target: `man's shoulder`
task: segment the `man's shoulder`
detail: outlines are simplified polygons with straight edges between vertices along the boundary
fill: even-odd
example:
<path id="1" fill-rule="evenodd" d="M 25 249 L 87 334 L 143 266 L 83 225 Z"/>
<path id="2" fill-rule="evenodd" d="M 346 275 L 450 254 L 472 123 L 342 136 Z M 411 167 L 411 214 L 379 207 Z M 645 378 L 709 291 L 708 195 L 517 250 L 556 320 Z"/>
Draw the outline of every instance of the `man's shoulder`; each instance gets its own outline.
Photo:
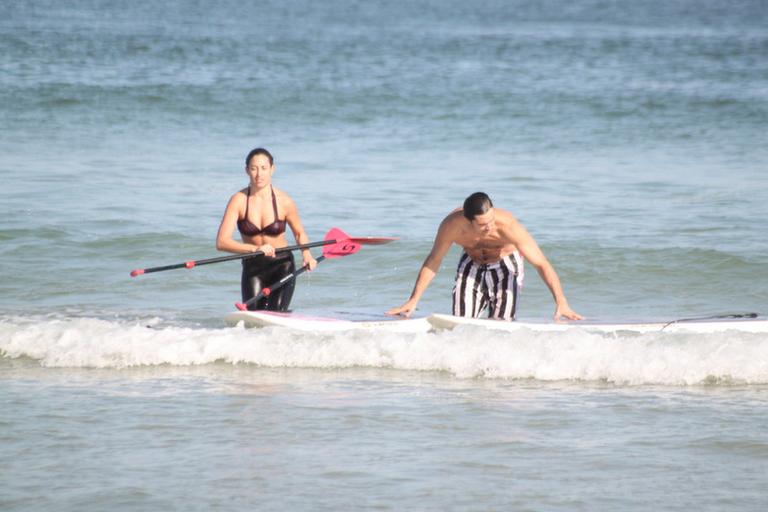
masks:
<path id="1" fill-rule="evenodd" d="M 460 209 L 452 212 L 445 217 L 441 222 L 438 229 L 438 236 L 447 237 L 453 241 L 465 228 L 465 221 L 462 210 Z"/>
<path id="2" fill-rule="evenodd" d="M 457 208 L 447 215 L 442 221 L 441 226 L 450 227 L 458 226 L 462 224 L 464 218 L 463 213 L 463 209 Z"/>
<path id="3" fill-rule="evenodd" d="M 504 209 L 498 208 L 494 208 L 496 221 L 501 224 L 511 226 L 520 224 L 515 216 L 509 211 Z"/>

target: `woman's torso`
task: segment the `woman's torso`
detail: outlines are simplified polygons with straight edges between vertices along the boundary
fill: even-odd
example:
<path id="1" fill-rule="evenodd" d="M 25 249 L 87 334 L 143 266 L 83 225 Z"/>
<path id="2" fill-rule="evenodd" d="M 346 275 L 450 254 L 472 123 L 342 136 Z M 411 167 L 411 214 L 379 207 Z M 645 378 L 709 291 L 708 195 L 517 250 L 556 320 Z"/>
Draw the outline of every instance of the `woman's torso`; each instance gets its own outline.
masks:
<path id="1" fill-rule="evenodd" d="M 287 245 L 285 238 L 286 224 L 286 216 L 280 217 L 280 209 L 278 197 L 273 187 L 270 186 L 271 201 L 260 201 L 257 196 L 251 195 L 251 186 L 241 191 L 245 196 L 245 206 L 242 217 L 238 217 L 237 226 L 244 242 L 259 245 L 268 243 L 276 247 L 282 247 Z"/>

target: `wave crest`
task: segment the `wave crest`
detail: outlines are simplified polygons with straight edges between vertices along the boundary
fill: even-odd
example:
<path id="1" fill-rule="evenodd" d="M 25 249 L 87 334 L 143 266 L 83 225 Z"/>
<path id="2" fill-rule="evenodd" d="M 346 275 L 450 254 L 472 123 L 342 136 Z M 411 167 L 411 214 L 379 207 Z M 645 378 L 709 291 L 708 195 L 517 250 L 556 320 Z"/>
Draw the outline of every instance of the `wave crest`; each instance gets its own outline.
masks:
<path id="1" fill-rule="evenodd" d="M 201 365 L 219 362 L 275 367 L 334 368 L 364 367 L 419 371 L 444 371 L 461 378 L 472 378 L 601 381 L 625 385 L 656 384 L 676 385 L 768 384 L 768 335 L 734 332 L 706 334 L 683 333 L 623 334 L 595 334 L 576 329 L 565 332 L 536 332 L 524 330 L 508 333 L 467 326 L 451 331 L 409 334 L 365 330 L 342 333 L 306 333 L 279 328 L 256 329 L 230 328 L 215 329 L 166 326 L 158 319 L 149 322 L 108 320 L 91 318 L 15 318 L 0 319 L 0 353 L 4 359 L 26 357 L 39 361 L 43 367 L 119 368 L 160 365 Z"/>

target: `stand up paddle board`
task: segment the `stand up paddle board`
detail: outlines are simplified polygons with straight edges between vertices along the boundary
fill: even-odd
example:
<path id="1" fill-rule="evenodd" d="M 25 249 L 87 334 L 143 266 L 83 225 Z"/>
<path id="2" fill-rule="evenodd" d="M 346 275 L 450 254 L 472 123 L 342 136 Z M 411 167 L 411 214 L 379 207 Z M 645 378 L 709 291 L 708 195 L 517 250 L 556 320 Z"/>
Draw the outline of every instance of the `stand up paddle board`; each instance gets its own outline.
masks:
<path id="1" fill-rule="evenodd" d="M 626 331 L 642 333 L 653 332 L 681 332 L 685 331 L 699 333 L 723 332 L 731 330 L 745 332 L 768 333 L 768 319 L 751 317 L 747 318 L 700 319 L 691 319 L 663 322 L 633 323 L 601 323 L 585 321 L 571 321 L 559 323 L 549 322 L 511 321 L 459 317 L 445 314 L 433 314 L 426 318 L 434 329 L 451 329 L 465 325 L 479 326 L 490 329 L 508 331 L 517 331 L 523 329 L 528 329 L 534 331 L 565 331 L 571 329 L 579 329 L 596 332 L 615 332 Z"/>
<path id="2" fill-rule="evenodd" d="M 372 329 L 393 332 L 405 332 L 409 333 L 428 332 L 431 327 L 426 317 L 405 319 L 394 317 L 387 319 L 383 318 L 352 320 L 341 317 L 340 318 L 305 315 L 289 312 L 253 311 L 238 311 L 226 315 L 224 319 L 225 323 L 230 326 L 235 326 L 242 322 L 245 327 L 284 327 L 296 330 L 316 332 L 327 332 L 344 331 L 360 329 Z"/>

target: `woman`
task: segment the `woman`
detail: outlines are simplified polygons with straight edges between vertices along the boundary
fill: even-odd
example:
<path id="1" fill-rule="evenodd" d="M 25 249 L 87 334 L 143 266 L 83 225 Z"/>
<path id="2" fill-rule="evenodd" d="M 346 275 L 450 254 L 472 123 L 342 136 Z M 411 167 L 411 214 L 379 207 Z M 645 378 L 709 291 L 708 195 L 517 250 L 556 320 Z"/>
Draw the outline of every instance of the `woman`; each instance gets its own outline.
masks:
<path id="1" fill-rule="evenodd" d="M 272 176 L 274 172 L 273 156 L 265 149 L 257 147 L 247 155 L 245 170 L 249 177 L 249 186 L 234 194 L 228 203 L 217 234 L 216 246 L 218 250 L 236 253 L 249 253 L 261 251 L 265 254 L 244 259 L 241 283 L 242 301 L 246 302 L 259 293 L 262 288 L 270 286 L 296 269 L 292 251 L 276 253 L 276 249 L 288 246 L 285 236 L 286 223 L 291 229 L 298 244 L 306 244 L 310 241 L 302 225 L 296 205 L 285 192 L 272 186 Z M 252 310 L 287 311 L 293 294 L 294 281 L 290 280 L 286 285 L 248 307 Z M 309 250 L 302 250 L 303 264 L 311 270 L 318 265 Z M 242 242 L 236 241 L 232 237 L 235 227 L 240 231 Z"/>

